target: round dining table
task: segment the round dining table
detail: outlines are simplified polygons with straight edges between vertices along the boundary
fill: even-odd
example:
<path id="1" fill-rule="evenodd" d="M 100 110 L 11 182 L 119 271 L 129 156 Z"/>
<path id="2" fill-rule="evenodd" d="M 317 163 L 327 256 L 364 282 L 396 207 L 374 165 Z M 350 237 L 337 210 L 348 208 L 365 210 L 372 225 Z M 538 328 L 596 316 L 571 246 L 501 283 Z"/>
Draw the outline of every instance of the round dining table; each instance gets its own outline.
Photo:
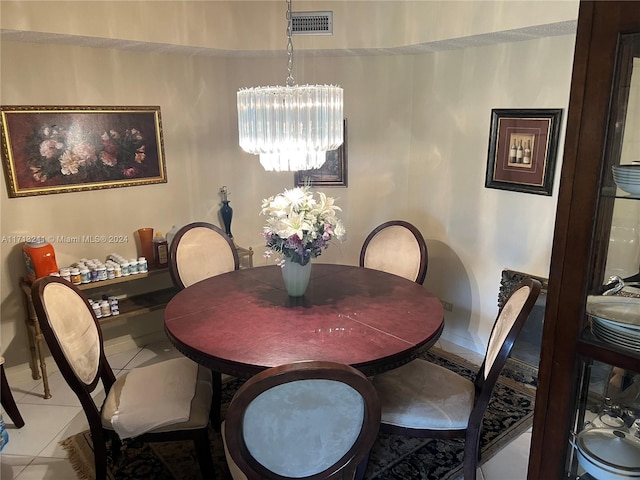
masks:
<path id="1" fill-rule="evenodd" d="M 247 378 L 269 367 L 305 360 L 323 360 L 349 364 L 369 376 L 400 366 L 416 357 L 435 343 L 444 328 L 444 314 L 441 302 L 424 287 L 401 277 L 376 270 L 353 266 L 317 263 L 312 265 L 310 283 L 303 297 L 289 297 L 283 283 L 281 268 L 275 265 L 238 270 L 203 280 L 182 290 L 171 299 L 164 312 L 165 331 L 173 345 L 184 355 L 216 372 Z"/>

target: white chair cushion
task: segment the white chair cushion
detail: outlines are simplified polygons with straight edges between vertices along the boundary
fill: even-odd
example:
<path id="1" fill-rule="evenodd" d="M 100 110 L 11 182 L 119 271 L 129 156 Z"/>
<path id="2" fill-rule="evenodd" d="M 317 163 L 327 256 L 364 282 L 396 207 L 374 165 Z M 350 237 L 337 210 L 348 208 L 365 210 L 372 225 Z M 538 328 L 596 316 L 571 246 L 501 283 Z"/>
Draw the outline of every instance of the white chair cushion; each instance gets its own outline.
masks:
<path id="1" fill-rule="evenodd" d="M 463 429 L 467 427 L 468 421 L 474 402 L 474 383 L 443 367 L 421 359 L 417 359 L 403 366 L 373 377 L 373 383 L 378 393 L 382 411 L 381 423 L 408 428 L 440 430 Z"/>
<path id="2" fill-rule="evenodd" d="M 257 461 L 271 471 L 283 476 L 299 478 L 313 475 L 323 471 L 340 460 L 354 444 L 361 431 L 364 418 L 364 402 L 361 395 L 352 387 L 341 382 L 323 379 L 311 379 L 291 382 L 276 386 L 260 394 L 248 405 L 243 417 L 243 437 L 248 450 Z"/>
<path id="3" fill-rule="evenodd" d="M 488 344 L 484 372 L 484 378 L 486 379 L 509 333 L 529 296 L 531 290 L 529 286 L 524 286 L 511 294 L 507 302 L 504 306 L 497 319 Z"/>
<path id="4" fill-rule="evenodd" d="M 195 385 L 190 387 L 193 396 L 187 396 L 188 400 L 187 405 L 189 413 L 188 418 L 183 421 L 176 421 L 152 428 L 140 433 L 151 432 L 155 433 L 180 430 L 188 430 L 202 428 L 208 424 L 212 398 L 212 383 L 210 370 L 197 365 L 197 376 L 195 380 Z M 102 407 L 102 424 L 104 428 L 115 430 L 113 424 L 113 418 L 120 407 L 122 391 L 129 375 L 125 375 L 117 379 L 110 391 Z M 172 403 L 176 401 L 170 397 L 162 395 L 153 397 L 145 397 L 145 401 L 148 402 L 148 409 L 157 412 L 171 410 L 176 406 Z M 176 360 L 194 363 L 188 359 L 179 358 L 152 365 L 150 366 L 159 368 L 154 369 L 159 376 L 146 378 L 143 385 L 150 385 L 154 382 L 166 382 L 165 376 L 162 372 L 172 368 L 172 363 Z M 143 370 L 148 367 L 142 367 L 135 370 Z M 133 425 L 132 429 L 139 428 Z"/>
<path id="5" fill-rule="evenodd" d="M 84 299 L 68 286 L 58 283 L 51 283 L 45 286 L 43 294 L 43 300 L 52 329 L 68 361 L 77 377 L 87 385 L 95 379 L 99 366 L 101 345 L 97 327 L 89 307 L 85 304 Z"/>
<path id="6" fill-rule="evenodd" d="M 382 230 L 375 235 L 368 244 L 365 252 L 364 267 L 379 270 L 400 276 L 412 281 L 415 281 L 420 268 L 421 256 L 420 246 L 412 232 L 403 226 L 397 225 L 393 225 Z"/>
<path id="7" fill-rule="evenodd" d="M 180 278 L 185 288 L 204 279 L 235 270 L 235 259 L 232 251 L 226 239 L 217 232 L 205 227 L 194 227 L 184 234 L 179 242 L 176 254 L 176 261 Z"/>

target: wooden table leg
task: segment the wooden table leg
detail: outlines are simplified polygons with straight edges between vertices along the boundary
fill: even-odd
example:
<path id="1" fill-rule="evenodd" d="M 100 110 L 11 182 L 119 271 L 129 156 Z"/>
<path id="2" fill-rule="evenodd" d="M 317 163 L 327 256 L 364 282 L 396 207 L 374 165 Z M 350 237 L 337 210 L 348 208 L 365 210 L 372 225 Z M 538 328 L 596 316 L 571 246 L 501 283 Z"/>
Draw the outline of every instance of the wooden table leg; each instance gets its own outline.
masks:
<path id="1" fill-rule="evenodd" d="M 39 322 L 35 319 L 34 323 L 36 346 L 37 353 L 38 353 L 43 382 L 44 392 L 44 398 L 47 399 L 51 398 L 51 395 L 49 387 L 47 371 L 43 350 L 44 346 L 44 338 L 42 333 L 40 329 Z"/>
<path id="2" fill-rule="evenodd" d="M 44 354 L 44 338 L 41 331 L 39 323 L 33 304 L 31 297 L 31 285 L 21 278 L 20 285 L 22 291 L 25 310 L 27 315 L 25 319 L 31 352 L 31 366 L 33 379 L 39 379 L 37 364 L 40 364 L 41 375 L 43 380 L 44 394 L 45 399 L 51 398 Z"/>
<path id="3" fill-rule="evenodd" d="M 30 352 L 30 366 L 32 373 L 32 378 L 36 380 L 41 378 L 38 362 L 38 352 L 36 344 L 36 336 L 34 322 L 36 317 L 34 308 L 30 300 L 30 295 L 28 292 L 29 287 L 22 279 L 20 283 L 22 291 L 24 308 L 26 313 L 25 322 L 27 330 Z"/>
<path id="4" fill-rule="evenodd" d="M 29 362 L 33 380 L 36 380 L 41 378 L 38 359 L 35 336 L 33 325 L 27 324 L 28 333 L 28 337 L 30 352 L 30 360 Z"/>
<path id="5" fill-rule="evenodd" d="M 221 402 L 222 374 L 218 372 L 212 370 L 212 388 L 213 386 L 212 402 L 210 418 L 213 427 L 216 432 L 220 432 L 221 422 Z"/>

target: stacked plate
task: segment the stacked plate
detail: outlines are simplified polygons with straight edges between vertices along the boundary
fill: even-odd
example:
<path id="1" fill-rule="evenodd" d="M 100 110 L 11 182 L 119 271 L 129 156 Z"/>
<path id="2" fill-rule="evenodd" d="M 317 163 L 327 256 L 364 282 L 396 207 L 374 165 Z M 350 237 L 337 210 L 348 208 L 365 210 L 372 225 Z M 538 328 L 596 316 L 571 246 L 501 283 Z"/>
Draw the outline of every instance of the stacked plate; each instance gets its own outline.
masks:
<path id="1" fill-rule="evenodd" d="M 640 298 L 611 296 L 588 296 L 586 312 L 592 319 L 591 326 L 593 334 L 605 342 L 625 348 L 640 352 Z"/>
<path id="2" fill-rule="evenodd" d="M 615 165 L 612 167 L 613 177 L 616 184 L 620 189 L 633 195 L 640 195 L 640 164 L 634 164 Z"/>

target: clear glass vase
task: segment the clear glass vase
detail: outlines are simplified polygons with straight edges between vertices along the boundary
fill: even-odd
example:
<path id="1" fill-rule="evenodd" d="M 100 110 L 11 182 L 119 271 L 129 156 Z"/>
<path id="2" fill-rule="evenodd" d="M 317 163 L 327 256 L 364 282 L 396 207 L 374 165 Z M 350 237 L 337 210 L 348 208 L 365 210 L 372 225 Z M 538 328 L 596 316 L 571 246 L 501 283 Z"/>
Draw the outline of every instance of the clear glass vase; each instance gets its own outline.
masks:
<path id="1" fill-rule="evenodd" d="M 294 297 L 300 297 L 304 295 L 308 287 L 311 270 L 311 261 L 303 266 L 290 260 L 289 258 L 285 258 L 285 262 L 282 268 L 282 273 L 285 287 L 289 296 Z"/>

